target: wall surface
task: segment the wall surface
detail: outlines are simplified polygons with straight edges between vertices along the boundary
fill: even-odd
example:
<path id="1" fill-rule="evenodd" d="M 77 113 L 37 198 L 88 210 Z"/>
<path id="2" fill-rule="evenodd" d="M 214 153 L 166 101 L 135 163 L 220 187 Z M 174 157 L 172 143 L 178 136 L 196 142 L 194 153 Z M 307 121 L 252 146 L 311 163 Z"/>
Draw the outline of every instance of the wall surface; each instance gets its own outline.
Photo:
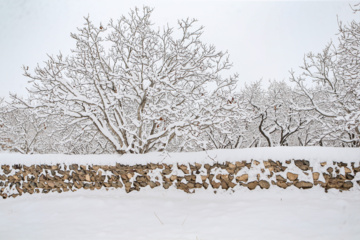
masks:
<path id="1" fill-rule="evenodd" d="M 257 188 L 266 189 L 277 187 L 286 189 L 291 186 L 302 189 L 308 189 L 314 186 L 320 186 L 326 191 L 332 187 L 339 190 L 360 189 L 360 169 L 359 162 L 322 161 L 291 160 L 260 160 L 236 161 L 232 162 L 194 163 L 177 164 L 157 163 L 126 165 L 117 163 L 113 165 L 79 164 L 54 164 L 50 165 L 42 164 L 2 164 L 0 171 L 0 196 L 5 199 L 9 197 L 16 197 L 25 194 L 74 191 L 78 189 L 85 189 L 94 190 L 104 188 L 118 188 L 127 192 L 138 191 L 146 187 L 154 188 L 159 187 L 167 189 L 171 187 L 193 194 L 197 188 L 212 189 L 215 193 L 218 189 L 235 190 L 240 187 L 245 187 L 251 190 Z"/>

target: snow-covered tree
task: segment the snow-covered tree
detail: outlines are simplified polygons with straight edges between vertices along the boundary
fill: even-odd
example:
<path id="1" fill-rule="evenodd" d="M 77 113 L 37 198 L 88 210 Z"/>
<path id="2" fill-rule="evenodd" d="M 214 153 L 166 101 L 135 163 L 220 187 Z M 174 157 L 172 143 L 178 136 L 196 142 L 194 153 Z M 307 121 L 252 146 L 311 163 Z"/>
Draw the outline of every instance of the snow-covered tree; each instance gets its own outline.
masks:
<path id="1" fill-rule="evenodd" d="M 251 134 L 257 142 L 253 142 L 258 146 L 262 146 L 262 145 L 271 147 L 274 146 L 297 145 L 296 136 L 309 122 L 305 115 L 301 112 L 293 109 L 292 103 L 297 100 L 291 87 L 287 85 L 284 81 L 272 81 L 266 90 L 262 88 L 260 80 L 245 87 L 243 94 L 246 100 L 247 108 L 253 113 L 253 120 L 250 124 L 252 130 Z M 265 139 L 265 144 L 261 142 Z"/>
<path id="2" fill-rule="evenodd" d="M 204 44 L 201 40 L 203 27 L 195 28 L 196 21 L 189 19 L 178 21 L 178 31 L 169 27 L 155 28 L 150 19 L 152 9 L 145 7 L 141 9 L 132 10 L 127 17 L 123 16 L 117 21 L 111 20 L 109 24 L 95 26 L 87 16 L 84 27 L 78 29 L 78 33 L 70 35 L 76 42 L 76 47 L 70 56 L 50 56 L 44 67 L 38 66 L 32 74 L 26 67 L 25 72 L 31 83 L 29 103 L 13 96 L 19 103 L 51 115 L 66 116 L 76 119 L 84 125 L 93 125 L 118 153 L 145 153 L 151 151 L 162 151 L 176 138 L 181 138 L 183 147 L 197 139 L 206 128 L 213 127 L 231 120 L 231 113 L 235 107 L 227 103 L 237 80 L 237 75 L 224 77 L 220 74 L 231 67 L 227 53 L 216 51 L 215 46 Z M 207 90 L 210 84 L 212 88 L 211 92 Z"/>
<path id="3" fill-rule="evenodd" d="M 341 141 L 351 146 L 359 146 L 360 126 L 360 51 L 360 22 L 353 21 L 348 24 L 339 23 L 339 46 L 329 43 L 322 52 L 317 54 L 311 53 L 307 54 L 304 60 L 303 70 L 302 74 L 296 76 L 294 72 L 291 73 L 291 80 L 297 84 L 299 94 L 307 100 L 299 104 L 298 110 L 315 112 L 318 116 L 318 120 L 324 129 L 323 132 L 330 141 Z"/>
<path id="4" fill-rule="evenodd" d="M 90 154 L 113 153 L 116 151 L 112 146 L 91 123 L 86 125 L 82 122 L 78 122 L 77 120 L 67 116 L 54 116 L 48 116 L 48 126 L 46 132 L 47 143 L 42 150 L 42 152 L 49 153 L 81 154 Z"/>
<path id="5" fill-rule="evenodd" d="M 48 122 L 45 118 L 41 118 L 31 109 L 14 109 L 6 103 L 2 102 L 0 104 L 0 145 L 2 150 L 19 152 L 25 154 L 31 154 L 35 152 L 39 152 L 44 149 L 44 147 L 47 143 L 46 135 L 45 133 L 47 126 Z"/>
<path id="6" fill-rule="evenodd" d="M 251 146 L 252 139 L 253 135 L 249 133 L 252 120 L 253 116 L 252 112 L 247 110 L 243 95 L 239 94 L 235 94 L 228 98 L 227 105 L 235 107 L 233 111 L 226 116 L 230 119 L 218 125 L 211 126 L 204 131 L 203 136 L 207 140 L 208 144 L 208 148 L 223 149 L 231 149 L 242 148 Z"/>

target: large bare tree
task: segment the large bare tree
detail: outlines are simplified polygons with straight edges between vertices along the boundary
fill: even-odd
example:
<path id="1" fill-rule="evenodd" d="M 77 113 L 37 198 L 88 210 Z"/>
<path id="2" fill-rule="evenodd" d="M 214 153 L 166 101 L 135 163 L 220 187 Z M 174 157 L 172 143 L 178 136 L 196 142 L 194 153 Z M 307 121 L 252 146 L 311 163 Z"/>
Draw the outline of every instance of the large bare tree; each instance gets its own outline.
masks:
<path id="1" fill-rule="evenodd" d="M 117 21 L 111 20 L 108 25 L 94 25 L 87 16 L 84 27 L 78 29 L 78 33 L 70 34 L 76 41 L 76 47 L 70 56 L 50 56 L 44 67 L 38 66 L 32 73 L 24 66 L 25 74 L 32 84 L 29 102 L 13 97 L 18 101 L 30 107 L 41 109 L 48 114 L 56 114 L 77 119 L 85 125 L 91 123 L 113 146 L 120 153 L 145 153 L 151 151 L 163 151 L 174 138 L 179 137 L 185 141 L 193 141 L 205 128 L 229 121 L 228 112 L 233 110 L 234 106 L 227 104 L 228 99 L 235 86 L 237 75 L 224 77 L 220 74 L 231 67 L 227 53 L 217 51 L 213 45 L 204 44 L 201 40 L 203 27 L 195 28 L 196 20 L 187 19 L 179 21 L 177 29 L 168 27 L 156 28 L 150 20 L 152 9 L 146 7 L 132 10 L 128 16 L 123 16 Z"/>

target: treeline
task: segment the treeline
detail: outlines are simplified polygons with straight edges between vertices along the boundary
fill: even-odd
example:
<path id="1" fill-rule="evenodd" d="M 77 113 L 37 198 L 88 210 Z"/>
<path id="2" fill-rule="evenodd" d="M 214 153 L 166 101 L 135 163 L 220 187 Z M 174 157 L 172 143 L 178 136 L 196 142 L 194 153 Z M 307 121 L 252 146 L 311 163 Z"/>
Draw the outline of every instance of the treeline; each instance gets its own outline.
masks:
<path id="1" fill-rule="evenodd" d="M 227 52 L 217 52 L 214 46 L 205 44 L 201 41 L 202 27 L 195 28 L 196 21 L 190 19 L 179 21 L 175 38 L 174 28 L 154 29 L 150 19 L 152 9 L 146 8 L 131 10 L 128 16 L 123 16 L 117 21 L 111 20 L 107 26 L 96 26 L 86 17 L 85 27 L 79 29 L 79 33 L 71 35 L 78 43 L 70 56 L 50 56 L 44 67 L 39 66 L 32 72 L 24 65 L 24 75 L 30 79 L 29 98 L 23 99 L 11 94 L 12 101 L 8 103 L 2 102 L 0 116 L 0 146 L 3 151 L 15 151 L 27 154 L 36 153 L 92 154 L 111 153 L 144 153 L 154 151 L 198 151 L 219 148 L 240 148 L 272 146 L 323 146 L 360 147 L 360 131 L 360 22 L 354 21 L 348 24 L 339 23 L 339 44 L 328 44 L 321 53 L 310 53 L 305 56 L 301 72 L 290 72 L 290 82 L 273 81 L 264 89 L 260 81 L 246 86 L 240 91 L 235 91 L 238 75 L 223 77 L 222 73 L 231 68 Z M 354 5 L 356 13 L 359 5 Z"/>

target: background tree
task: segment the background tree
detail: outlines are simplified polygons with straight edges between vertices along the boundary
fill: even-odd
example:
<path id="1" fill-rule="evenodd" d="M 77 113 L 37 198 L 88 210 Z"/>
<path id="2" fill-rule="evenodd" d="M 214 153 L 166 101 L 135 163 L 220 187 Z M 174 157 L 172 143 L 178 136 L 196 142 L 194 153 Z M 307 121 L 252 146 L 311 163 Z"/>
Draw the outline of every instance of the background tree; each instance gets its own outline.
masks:
<path id="1" fill-rule="evenodd" d="M 229 120 L 224 121 L 220 124 L 211 126 L 204 131 L 203 136 L 208 144 L 207 148 L 224 149 L 234 149 L 247 147 L 251 146 L 252 138 L 253 134 L 249 133 L 252 120 L 252 112 L 246 109 L 246 105 L 244 100 L 244 96 L 238 93 L 229 96 L 227 101 L 227 105 L 232 106 L 236 106 L 234 110 L 226 116 Z"/>
<path id="2" fill-rule="evenodd" d="M 46 134 L 46 130 L 48 123 L 47 118 L 41 118 L 31 109 L 15 109 L 2 101 L 0 109 L 0 144 L 3 150 L 18 152 L 25 154 L 31 154 L 35 152 L 43 152 L 47 143 Z"/>
<path id="3" fill-rule="evenodd" d="M 264 146 L 268 146 L 270 147 L 274 146 L 297 145 L 294 141 L 295 135 L 308 124 L 308 121 L 303 113 L 292 108 L 292 102 L 297 101 L 296 97 L 293 92 L 292 88 L 283 81 L 272 81 L 267 89 L 263 89 L 261 85 L 261 80 L 245 87 L 243 92 L 248 108 L 253 113 L 253 122 L 251 125 L 253 135 L 258 139 L 257 146 L 262 146 L 262 140 L 266 140 Z"/>
<path id="4" fill-rule="evenodd" d="M 340 141 L 346 145 L 359 146 L 360 127 L 359 123 L 360 117 L 360 69 L 359 65 L 360 59 L 360 22 L 353 21 L 349 24 L 345 24 L 339 23 L 339 44 L 337 47 L 331 43 L 326 46 L 322 53 L 315 54 L 311 53 L 307 54 L 304 60 L 303 71 L 298 77 L 292 70 L 291 75 L 291 80 L 297 84 L 298 94 L 307 100 L 300 105 L 298 110 L 315 112 L 318 120 L 324 128 L 325 135 L 324 139 L 330 137 L 328 141 Z M 307 87 L 305 83 L 310 83 L 312 87 Z"/>

